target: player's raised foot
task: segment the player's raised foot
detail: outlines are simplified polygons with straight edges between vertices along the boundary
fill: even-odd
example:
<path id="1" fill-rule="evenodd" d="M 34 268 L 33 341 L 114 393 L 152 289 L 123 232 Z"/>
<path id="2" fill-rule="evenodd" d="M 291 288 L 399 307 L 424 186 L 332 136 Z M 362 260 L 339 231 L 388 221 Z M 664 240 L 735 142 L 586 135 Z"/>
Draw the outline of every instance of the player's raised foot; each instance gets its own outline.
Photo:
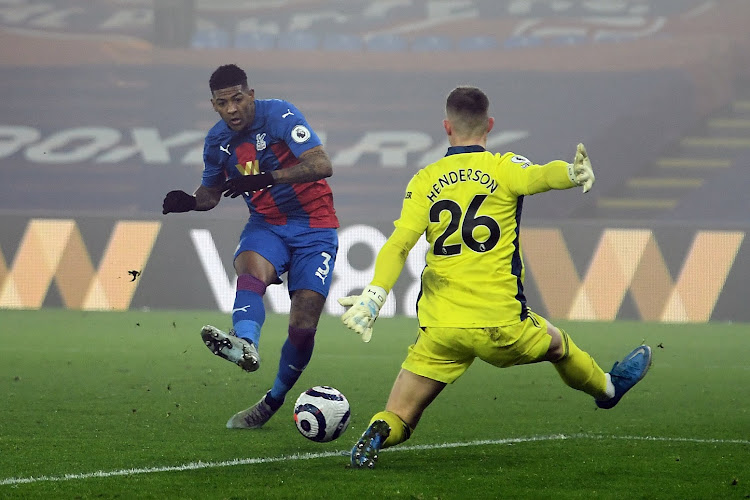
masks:
<path id="1" fill-rule="evenodd" d="M 355 468 L 361 468 L 366 467 L 372 469 L 375 465 L 378 458 L 379 451 L 390 434 L 391 429 L 387 423 L 383 420 L 375 420 L 362 435 L 351 451 L 351 465 Z"/>
<path id="2" fill-rule="evenodd" d="M 246 371 L 251 372 L 255 371 L 259 368 L 260 358 L 257 349 L 253 343 L 237 336 L 233 329 L 226 333 L 217 328 L 210 325 L 205 325 L 201 332 L 201 336 L 205 344 L 213 354 L 236 364 Z"/>
<path id="3" fill-rule="evenodd" d="M 227 428 L 234 429 L 253 429 L 262 427 L 277 411 L 272 409 L 270 405 L 266 401 L 267 394 L 256 404 L 245 410 L 239 412 L 230 418 L 226 425 Z"/>
<path id="4" fill-rule="evenodd" d="M 609 373 L 613 384 L 615 388 L 615 396 L 607 400 L 597 400 L 596 403 L 599 408 L 606 409 L 613 408 L 630 389 L 645 376 L 652 362 L 652 352 L 650 347 L 646 345 L 641 345 L 628 354 L 622 361 L 616 362 Z"/>

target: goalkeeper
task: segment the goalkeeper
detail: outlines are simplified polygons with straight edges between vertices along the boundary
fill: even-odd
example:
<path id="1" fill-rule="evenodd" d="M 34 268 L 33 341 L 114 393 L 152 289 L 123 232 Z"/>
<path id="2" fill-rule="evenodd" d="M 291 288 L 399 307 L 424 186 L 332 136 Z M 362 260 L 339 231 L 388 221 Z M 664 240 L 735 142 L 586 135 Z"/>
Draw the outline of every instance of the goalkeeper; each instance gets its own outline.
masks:
<path id="1" fill-rule="evenodd" d="M 524 273 L 519 224 L 524 196 L 556 189 L 561 190 L 579 186 L 586 194 L 596 181 L 585 147 L 579 143 L 572 163 L 556 160 L 541 166 L 513 153 L 493 154 L 484 149 L 495 119 L 488 116 L 489 99 L 479 88 L 462 86 L 449 93 L 443 126 L 451 144 L 445 157 L 417 172 L 407 186 L 400 217 L 394 224 L 396 228 L 377 255 L 373 280 L 361 295 L 339 298 L 340 304 L 349 308 L 341 317 L 346 326 L 360 334 L 365 343 L 370 341 L 374 323 L 411 250 L 423 233 L 429 244 L 418 303 L 419 336 L 409 350 L 393 386 L 384 411 L 375 414 L 350 454 L 352 467 L 374 467 L 380 449 L 402 443 L 410 437 L 425 410 L 447 385 L 460 377 L 477 358 L 500 368 L 549 360 L 567 385 L 593 396 L 599 408 L 612 408 L 646 373 L 651 363 L 651 349 L 644 345 L 637 347 L 607 373 L 562 330 L 528 309 L 523 288 Z"/>

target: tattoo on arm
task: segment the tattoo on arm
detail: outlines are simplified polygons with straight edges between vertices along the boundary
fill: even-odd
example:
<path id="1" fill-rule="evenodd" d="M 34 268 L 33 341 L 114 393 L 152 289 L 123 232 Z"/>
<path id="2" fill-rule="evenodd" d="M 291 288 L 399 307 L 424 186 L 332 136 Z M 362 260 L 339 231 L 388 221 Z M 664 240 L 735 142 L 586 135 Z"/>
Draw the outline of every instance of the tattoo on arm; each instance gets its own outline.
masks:
<path id="1" fill-rule="evenodd" d="M 195 191 L 196 201 L 196 211 L 205 211 L 210 210 L 216 206 L 221 199 L 221 190 L 217 188 L 208 188 L 202 185 Z"/>
<path id="2" fill-rule="evenodd" d="M 299 158 L 299 164 L 287 169 L 273 171 L 273 175 L 276 183 L 296 183 L 311 182 L 328 177 L 332 176 L 332 167 L 331 162 L 328 156 L 320 145 L 301 154 Z"/>

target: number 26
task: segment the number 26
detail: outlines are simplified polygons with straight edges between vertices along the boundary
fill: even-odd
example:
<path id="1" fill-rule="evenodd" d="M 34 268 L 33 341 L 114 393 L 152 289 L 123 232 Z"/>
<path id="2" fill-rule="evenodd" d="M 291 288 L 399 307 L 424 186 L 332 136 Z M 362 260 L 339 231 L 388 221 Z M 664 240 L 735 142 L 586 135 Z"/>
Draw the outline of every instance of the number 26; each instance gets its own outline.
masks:
<path id="1" fill-rule="evenodd" d="M 486 215 L 476 216 L 479 208 L 488 195 L 477 195 L 471 201 L 464 217 L 461 206 L 453 200 L 440 200 L 430 208 L 430 222 L 436 223 L 440 222 L 440 215 L 444 210 L 450 213 L 451 219 L 445 231 L 435 240 L 433 248 L 434 254 L 447 256 L 461 254 L 461 244 L 444 245 L 445 240 L 460 228 L 462 240 L 471 250 L 481 253 L 491 250 L 499 240 L 501 232 L 500 225 L 491 217 Z M 489 237 L 483 242 L 477 241 L 473 236 L 474 228 L 484 225 L 489 231 Z"/>

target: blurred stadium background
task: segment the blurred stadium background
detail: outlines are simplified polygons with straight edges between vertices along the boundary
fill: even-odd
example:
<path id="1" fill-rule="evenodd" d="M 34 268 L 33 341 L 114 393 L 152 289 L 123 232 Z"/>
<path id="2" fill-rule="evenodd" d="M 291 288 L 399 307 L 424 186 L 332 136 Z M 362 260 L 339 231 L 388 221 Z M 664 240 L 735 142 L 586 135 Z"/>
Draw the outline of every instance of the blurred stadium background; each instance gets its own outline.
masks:
<path id="1" fill-rule="evenodd" d="M 598 178 L 593 193 L 560 192 L 527 198 L 523 208 L 528 297 L 533 308 L 553 319 L 613 320 L 630 319 L 663 322 L 750 321 L 745 282 L 750 272 L 750 195 L 750 2 L 739 0 L 394 0 L 383 1 L 272 0 L 248 2 L 236 0 L 1 0 L 0 7 L 0 168 L 0 308 L 27 309 L 54 307 L 89 310 L 168 309 L 230 310 L 233 291 L 232 253 L 247 210 L 242 202 L 228 199 L 210 213 L 161 216 L 161 199 L 170 189 L 194 190 L 200 179 L 203 135 L 217 118 L 209 105 L 208 76 L 219 65 L 233 62 L 245 68 L 258 98 L 280 97 L 296 103 L 323 139 L 335 166 L 331 184 L 343 229 L 332 295 L 344 295 L 367 284 L 375 253 L 390 232 L 408 178 L 447 148 L 441 125 L 445 95 L 458 84 L 475 84 L 488 92 L 497 124 L 488 144 L 491 150 L 517 152 L 538 163 L 572 157 L 578 141 L 587 144 Z M 384 315 L 413 314 L 421 266 L 419 252 L 414 252 Z M 282 286 L 267 295 L 270 310 L 284 313 L 289 303 Z M 333 300 L 327 312 L 341 312 Z"/>

